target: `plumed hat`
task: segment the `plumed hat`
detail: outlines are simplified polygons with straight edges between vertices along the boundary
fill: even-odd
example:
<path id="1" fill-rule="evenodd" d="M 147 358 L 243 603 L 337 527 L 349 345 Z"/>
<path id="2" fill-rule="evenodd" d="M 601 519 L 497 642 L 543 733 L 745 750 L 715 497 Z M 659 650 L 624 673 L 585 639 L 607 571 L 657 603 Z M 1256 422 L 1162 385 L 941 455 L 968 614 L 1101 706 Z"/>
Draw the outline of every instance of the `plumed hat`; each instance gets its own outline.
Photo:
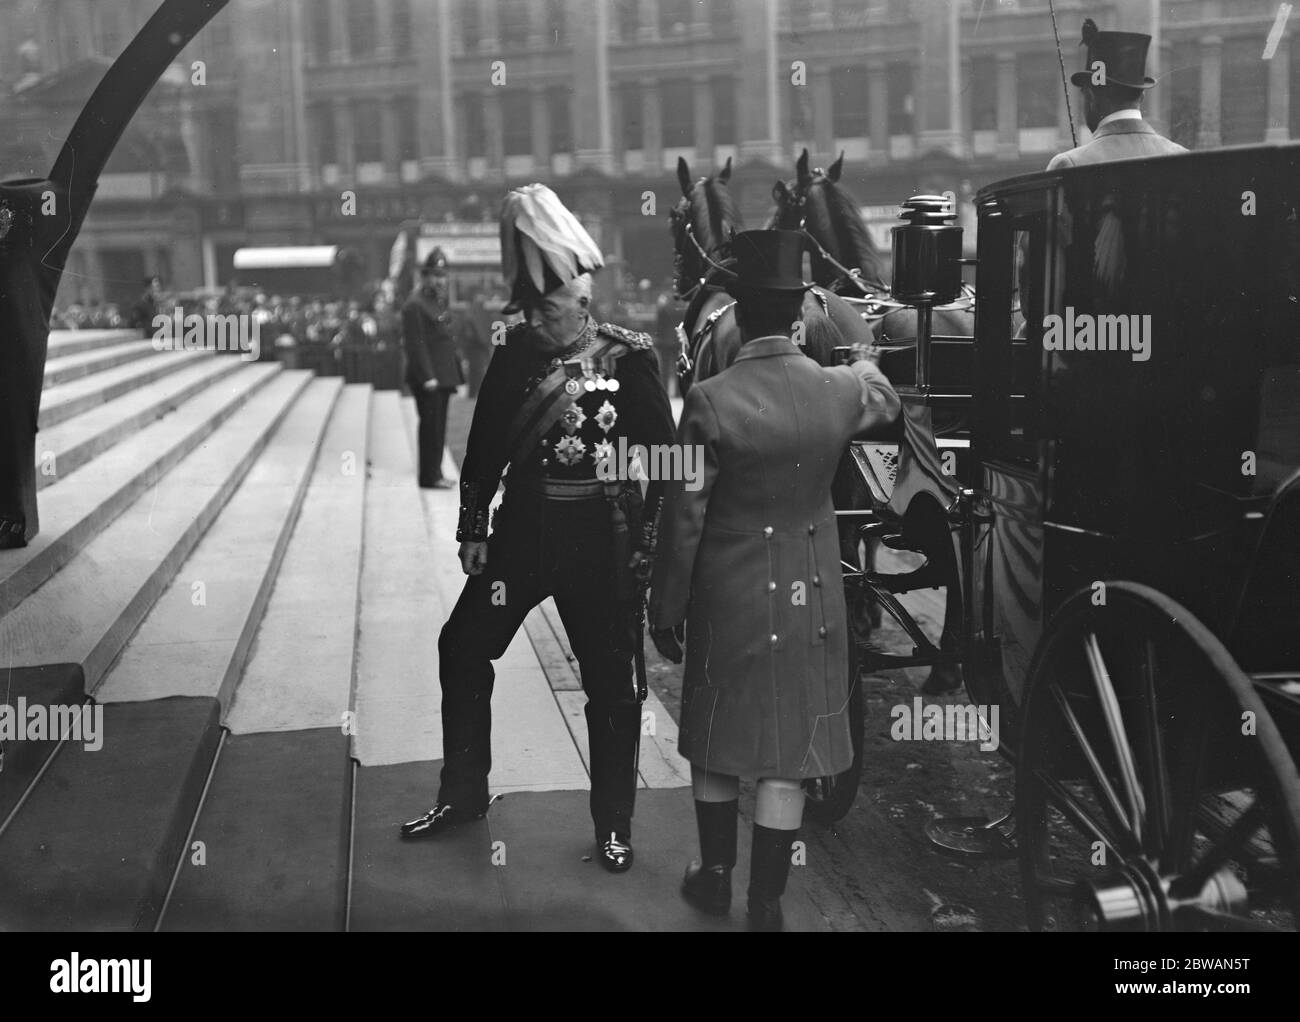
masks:
<path id="1" fill-rule="evenodd" d="M 505 197 L 500 216 L 500 235 L 503 275 L 511 296 L 505 312 L 519 311 L 521 304 L 530 298 L 545 294 L 605 265 L 600 249 L 576 218 L 561 202 L 551 189 L 539 182 L 512 191 Z"/>

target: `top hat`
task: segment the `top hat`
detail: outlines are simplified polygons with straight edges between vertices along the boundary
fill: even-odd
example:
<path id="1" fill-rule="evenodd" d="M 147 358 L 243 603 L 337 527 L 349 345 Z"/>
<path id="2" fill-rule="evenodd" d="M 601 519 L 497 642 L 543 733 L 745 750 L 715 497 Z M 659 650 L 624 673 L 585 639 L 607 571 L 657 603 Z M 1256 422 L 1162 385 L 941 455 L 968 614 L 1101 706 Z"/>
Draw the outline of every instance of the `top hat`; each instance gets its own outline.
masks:
<path id="1" fill-rule="evenodd" d="M 428 274 L 445 275 L 448 271 L 448 264 L 443 250 L 439 247 L 435 247 L 427 256 L 421 268 L 421 272 Z"/>
<path id="2" fill-rule="evenodd" d="M 1085 69 L 1071 75 L 1071 83 L 1082 89 L 1092 84 L 1094 62 L 1101 62 L 1104 69 L 1104 84 L 1117 85 L 1140 90 L 1149 89 L 1156 84 L 1154 79 L 1145 75 L 1146 59 L 1152 36 L 1139 33 L 1112 31 L 1099 31 L 1093 19 L 1085 19 L 1082 29 L 1081 46 L 1086 46 Z"/>
<path id="3" fill-rule="evenodd" d="M 813 285 L 802 279 L 802 260 L 804 248 L 804 236 L 800 232 L 774 229 L 741 231 L 735 234 L 731 241 L 732 254 L 735 259 L 735 277 L 726 286 L 730 294 L 770 291 L 794 294 L 808 290 Z"/>

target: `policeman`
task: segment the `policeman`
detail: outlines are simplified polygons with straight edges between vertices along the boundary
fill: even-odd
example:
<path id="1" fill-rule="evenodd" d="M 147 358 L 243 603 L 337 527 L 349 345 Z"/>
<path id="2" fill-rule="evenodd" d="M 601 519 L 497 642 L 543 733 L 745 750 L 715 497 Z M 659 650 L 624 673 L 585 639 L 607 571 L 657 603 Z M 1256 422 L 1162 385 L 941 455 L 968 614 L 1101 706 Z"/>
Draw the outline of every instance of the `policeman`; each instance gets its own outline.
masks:
<path id="1" fill-rule="evenodd" d="M 423 488 L 447 489 L 454 485 L 442 477 L 441 471 L 450 398 L 465 380 L 457 348 L 457 339 L 474 333 L 476 328 L 468 318 L 454 313 L 448 308 L 447 261 L 441 249 L 436 247 L 427 257 L 421 269 L 421 287 L 411 294 L 401 311 L 406 362 L 406 381 L 414 398 L 418 414 L 419 485 Z"/>
<path id="2" fill-rule="evenodd" d="M 1146 57 L 1151 37 L 1142 33 L 1099 31 L 1093 19 L 1086 19 L 1083 24 L 1081 45 L 1086 47 L 1086 69 L 1071 75 L 1071 81 L 1083 94 L 1085 120 L 1094 137 L 1088 142 L 1056 156 L 1049 163 L 1047 170 L 1125 159 L 1187 152 L 1184 147 L 1160 135 L 1141 117 L 1140 102 L 1145 92 L 1157 83 L 1145 74 Z"/>
<path id="3" fill-rule="evenodd" d="M 523 311 L 526 320 L 510 328 L 490 361 L 476 404 L 462 470 L 458 538 L 466 585 L 439 638 L 444 756 L 440 791 L 433 809 L 402 827 L 404 837 L 426 836 L 485 815 L 489 802 L 492 661 L 502 656 L 530 609 L 552 595 L 578 662 L 586 703 L 592 783 L 590 803 L 600 863 L 613 873 L 632 866 L 631 835 L 644 674 L 639 654 L 639 592 L 630 565 L 648 566 L 660 485 L 652 478 L 644 494 L 626 451 L 672 443 L 673 424 L 650 336 L 591 319 L 591 272 L 604 264 L 599 248 L 550 189 L 537 183 L 509 193 L 501 214 L 503 269 L 512 296 L 506 312 Z M 506 468 L 504 499 L 488 528 L 489 508 Z"/>

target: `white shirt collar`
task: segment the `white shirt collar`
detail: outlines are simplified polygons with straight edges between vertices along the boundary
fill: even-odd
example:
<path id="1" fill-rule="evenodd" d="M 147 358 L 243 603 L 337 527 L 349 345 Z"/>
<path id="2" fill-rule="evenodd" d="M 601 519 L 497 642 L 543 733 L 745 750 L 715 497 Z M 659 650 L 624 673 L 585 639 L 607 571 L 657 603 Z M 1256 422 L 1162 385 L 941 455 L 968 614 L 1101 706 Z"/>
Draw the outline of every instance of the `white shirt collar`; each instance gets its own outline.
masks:
<path id="1" fill-rule="evenodd" d="M 1143 118 L 1140 110 L 1136 108 L 1126 108 L 1114 112 L 1106 116 L 1099 122 L 1098 127 L 1099 128 L 1111 122 L 1122 120 L 1136 119 L 1139 120 Z"/>

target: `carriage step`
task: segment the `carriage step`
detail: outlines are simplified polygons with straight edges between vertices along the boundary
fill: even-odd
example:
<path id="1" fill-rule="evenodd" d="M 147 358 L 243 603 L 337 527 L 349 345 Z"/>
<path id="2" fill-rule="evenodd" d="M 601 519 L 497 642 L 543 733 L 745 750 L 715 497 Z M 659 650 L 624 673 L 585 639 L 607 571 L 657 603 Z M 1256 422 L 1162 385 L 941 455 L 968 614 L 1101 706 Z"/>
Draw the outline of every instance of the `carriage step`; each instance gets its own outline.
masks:
<path id="1" fill-rule="evenodd" d="M 905 593 L 918 589 L 932 589 L 944 586 L 946 581 L 938 569 L 928 562 L 919 568 L 907 573 L 866 573 L 865 580 L 868 584 L 882 588 L 891 593 Z"/>

